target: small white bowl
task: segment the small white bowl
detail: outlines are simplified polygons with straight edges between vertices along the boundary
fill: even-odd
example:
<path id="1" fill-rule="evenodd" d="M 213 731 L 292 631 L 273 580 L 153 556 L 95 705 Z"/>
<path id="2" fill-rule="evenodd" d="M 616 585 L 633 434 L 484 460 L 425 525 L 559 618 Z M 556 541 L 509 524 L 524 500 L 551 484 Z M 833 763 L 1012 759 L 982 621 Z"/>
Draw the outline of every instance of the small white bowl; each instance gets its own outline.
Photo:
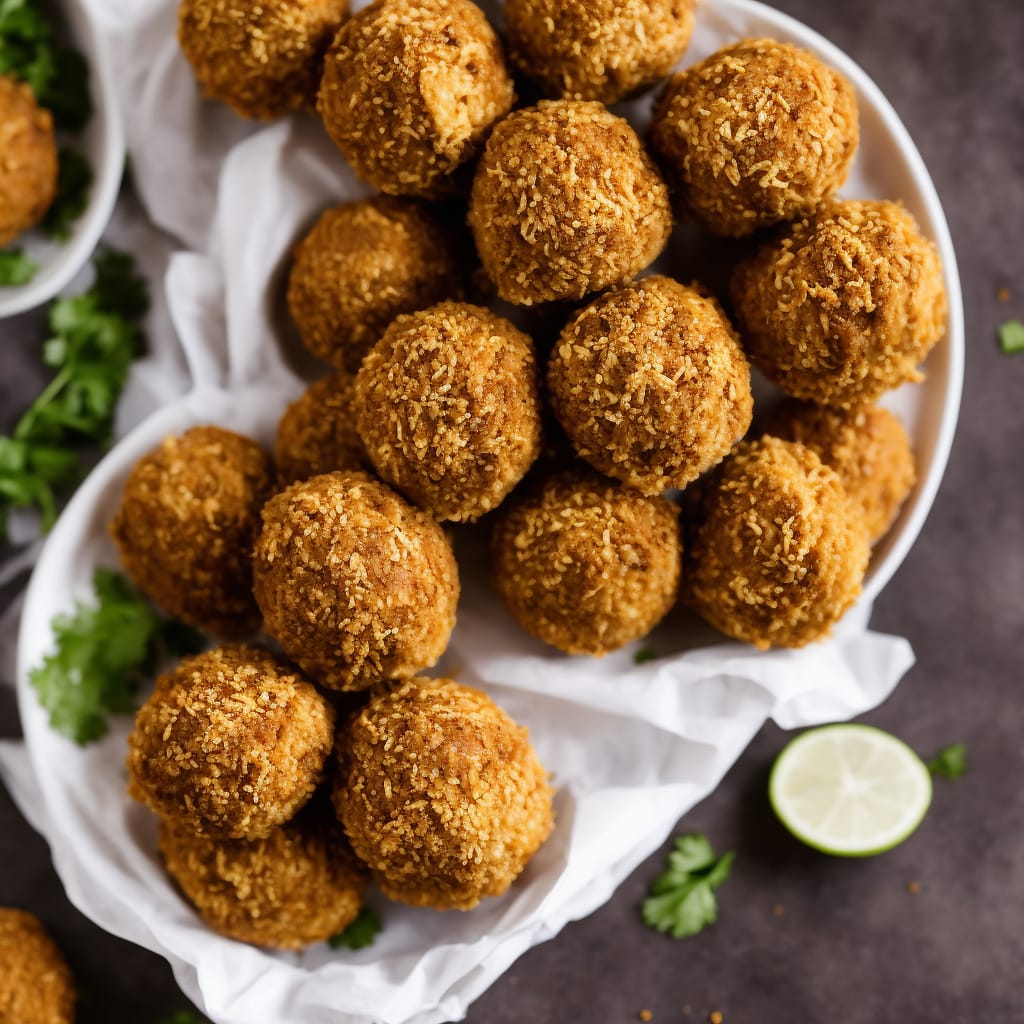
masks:
<path id="1" fill-rule="evenodd" d="M 95 33 L 78 0 L 65 0 L 62 10 L 66 20 L 61 32 L 85 57 L 88 63 L 93 113 L 86 127 L 68 142 L 88 160 L 93 172 L 93 179 L 87 208 L 71 227 L 71 237 L 63 242 L 50 240 L 37 230 L 29 232 L 11 244 L 20 248 L 40 267 L 35 277 L 25 285 L 0 288 L 0 319 L 21 313 L 47 302 L 66 286 L 91 256 L 111 216 L 118 194 L 124 167 L 126 150 L 111 62 L 103 39 Z"/>

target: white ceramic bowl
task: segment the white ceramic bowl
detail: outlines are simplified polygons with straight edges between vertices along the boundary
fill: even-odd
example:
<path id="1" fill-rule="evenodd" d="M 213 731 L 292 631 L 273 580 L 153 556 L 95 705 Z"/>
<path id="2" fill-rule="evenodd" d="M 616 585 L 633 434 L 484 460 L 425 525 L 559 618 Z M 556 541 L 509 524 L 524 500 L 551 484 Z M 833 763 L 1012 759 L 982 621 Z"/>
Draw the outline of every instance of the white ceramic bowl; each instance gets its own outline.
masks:
<path id="1" fill-rule="evenodd" d="M 71 238 L 62 242 L 49 240 L 38 230 L 30 231 L 10 244 L 22 248 L 39 267 L 35 277 L 25 285 L 0 288 L 0 318 L 12 316 L 46 303 L 65 287 L 90 258 L 110 218 L 118 193 L 125 163 L 125 144 L 113 78 L 113 69 L 103 41 L 93 30 L 77 0 L 64 0 L 67 36 L 70 42 L 84 54 L 89 66 L 89 80 L 94 110 L 87 126 L 68 142 L 90 162 L 94 177 L 87 207 L 71 228 Z"/>

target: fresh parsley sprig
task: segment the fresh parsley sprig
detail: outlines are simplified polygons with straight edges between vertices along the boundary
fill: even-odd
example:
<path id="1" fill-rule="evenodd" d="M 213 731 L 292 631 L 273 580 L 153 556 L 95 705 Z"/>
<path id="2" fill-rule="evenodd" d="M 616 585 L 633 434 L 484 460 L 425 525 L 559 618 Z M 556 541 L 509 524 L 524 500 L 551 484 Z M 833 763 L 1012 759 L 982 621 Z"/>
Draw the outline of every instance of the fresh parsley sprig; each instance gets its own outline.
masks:
<path id="1" fill-rule="evenodd" d="M 55 522 L 59 494 L 79 481 L 82 471 L 80 445 L 107 444 L 111 439 L 115 409 L 133 360 L 145 351 L 145 339 L 140 323 L 149 306 L 148 289 L 128 254 L 108 249 L 94 257 L 96 276 L 92 288 L 77 297 L 56 300 L 49 309 L 50 339 L 44 344 L 43 361 L 58 372 L 20 420 L 10 436 L 0 435 L 0 539 L 5 535 L 8 512 L 13 508 L 34 507 L 40 511 L 44 531 Z"/>
<path id="2" fill-rule="evenodd" d="M 728 876 L 734 859 L 734 853 L 729 852 L 717 857 L 708 838 L 697 833 L 678 837 L 669 856 L 666 871 L 651 885 L 650 894 L 642 906 L 643 919 L 648 926 L 662 933 L 669 933 L 676 939 L 697 934 L 717 919 L 717 900 L 715 892 Z"/>
<path id="3" fill-rule="evenodd" d="M 72 227 L 87 207 L 94 177 L 91 165 L 79 152 L 69 147 L 61 147 L 58 156 L 58 175 L 56 195 L 41 224 L 44 234 L 55 240 L 64 242 L 70 238 Z"/>
<path id="4" fill-rule="evenodd" d="M 17 286 L 23 285 L 32 280 L 38 270 L 38 266 L 19 249 L 0 250 L 0 287 Z"/>
<path id="5" fill-rule="evenodd" d="M 926 766 L 931 775 L 951 780 L 956 780 L 962 777 L 968 771 L 967 752 L 966 743 L 956 743 L 946 747 L 927 763 Z"/>
<path id="6" fill-rule="evenodd" d="M 363 906 L 354 920 L 341 932 L 329 938 L 328 943 L 331 948 L 335 949 L 346 948 L 355 950 L 365 948 L 373 944 L 376 936 L 382 928 L 382 923 L 378 914 L 371 907 Z"/>

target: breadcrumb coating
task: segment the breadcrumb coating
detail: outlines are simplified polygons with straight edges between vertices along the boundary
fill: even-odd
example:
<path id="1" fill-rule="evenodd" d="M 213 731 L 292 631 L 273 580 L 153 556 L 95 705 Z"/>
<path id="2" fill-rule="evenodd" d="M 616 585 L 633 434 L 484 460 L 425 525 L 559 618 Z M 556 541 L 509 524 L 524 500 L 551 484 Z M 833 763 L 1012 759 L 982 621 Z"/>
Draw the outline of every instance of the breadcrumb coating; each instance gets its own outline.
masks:
<path id="1" fill-rule="evenodd" d="M 267 121 L 301 109 L 314 109 L 324 56 L 334 36 L 349 13 L 349 0 L 260 0 L 259 4 L 244 0 L 181 0 L 178 18 L 178 40 L 206 96 L 226 103 L 242 117 Z"/>
<path id="2" fill-rule="evenodd" d="M 279 483 L 283 486 L 318 475 L 339 470 L 358 470 L 368 465 L 368 456 L 355 428 L 354 403 L 354 377 L 344 373 L 337 373 L 311 384 L 299 398 L 288 406 L 278 425 L 275 442 L 274 457 Z"/>
<path id="3" fill-rule="evenodd" d="M 201 426 L 165 439 L 160 446 L 137 462 L 130 473 L 110 529 L 126 573 L 160 608 L 194 627 L 230 638 L 244 635 L 259 626 L 259 613 L 252 595 L 251 550 L 260 525 L 260 509 L 273 491 L 274 475 L 270 460 L 253 440 L 215 426 Z"/>
<path id="4" fill-rule="evenodd" d="M 468 911 L 486 897 L 504 894 L 550 833 L 553 824 L 551 787 L 523 729 L 481 692 L 447 679 L 418 678 L 374 691 L 368 704 L 339 737 L 340 769 L 334 793 L 335 808 L 358 856 L 368 865 L 378 886 L 386 896 L 412 905 Z"/>
<path id="5" fill-rule="evenodd" d="M 462 297 L 464 274 L 459 262 L 468 244 L 439 211 L 414 200 L 382 196 L 329 208 L 322 214 L 308 235 L 296 246 L 287 297 L 290 313 L 310 353 L 354 374 L 365 355 L 396 316 L 418 310 L 445 299 Z"/>
<path id="6" fill-rule="evenodd" d="M 901 383 L 924 379 L 916 368 L 946 330 L 947 303 L 937 247 L 921 234 L 913 217 L 897 203 L 879 201 L 851 201 L 829 204 L 813 217 L 794 224 L 737 268 L 732 281 L 733 301 L 751 360 L 779 387 L 792 396 L 839 407 L 870 403 Z"/>
<path id="7" fill-rule="evenodd" d="M 479 306 L 448 302 L 396 320 L 367 357 L 356 379 L 357 427 L 368 454 L 381 477 L 438 520 L 472 521 L 499 505 L 522 478 L 540 453 L 542 415 L 532 340 L 506 320 Z"/>
<path id="8" fill-rule="evenodd" d="M 515 98 L 513 84 L 506 68 L 501 43 L 481 11 L 468 0 L 378 0 L 351 18 L 338 34 L 327 57 L 318 104 L 327 131 L 358 175 L 385 193 L 435 198 L 465 190 L 465 178 L 455 172 L 478 154 L 488 129 L 511 109 Z"/>
<path id="9" fill-rule="evenodd" d="M 10 75 L 0 75 L 0 247 L 40 222 L 57 194 L 58 160 L 51 113 L 37 105 L 32 88 Z"/>
<path id="10" fill-rule="evenodd" d="M 661 497 L 645 497 L 581 467 L 555 472 L 510 502 L 495 525 L 492 540 L 494 583 L 511 613 L 526 631 L 566 653 L 603 655 L 649 633 L 675 604 L 680 574 L 681 546 L 676 507 Z"/>
<path id="11" fill-rule="evenodd" d="M 72 976 L 62 955 L 37 918 L 26 911 L 10 908 L 0 908 L 0 1021 L 12 1024 L 73 1024 L 75 1017 L 75 992 Z"/>
<path id="12" fill-rule="evenodd" d="M 483 265 L 504 300 L 523 305 L 562 299 L 579 299 L 588 293 L 624 283 L 650 264 L 666 245 L 672 224 L 667 188 L 630 125 L 595 102 L 543 101 L 537 106 L 514 112 L 498 124 L 489 138 L 473 181 L 469 220 Z"/>
<path id="13" fill-rule="evenodd" d="M 722 633 L 762 649 L 773 647 L 802 647 L 825 636 L 859 596 L 869 557 L 868 535 L 858 511 L 844 491 L 837 474 L 802 444 L 766 437 L 756 443 L 744 442 L 724 463 L 704 498 L 705 514 L 689 549 L 685 574 L 688 601 L 702 617 Z"/>
<path id="14" fill-rule="evenodd" d="M 598 470 L 643 493 L 653 496 L 671 488 L 681 489 L 724 458 L 749 427 L 753 410 L 749 366 L 733 329 L 714 300 L 667 277 L 655 276 L 604 294 L 582 310 L 564 328 L 548 363 L 547 379 L 553 410 L 578 454 Z"/>
<path id="15" fill-rule="evenodd" d="M 683 56 L 693 31 L 695 0 L 509 0 L 504 9 L 512 62 L 551 98 L 594 100 L 610 105 L 662 79 Z"/>
<path id="16" fill-rule="evenodd" d="M 914 486 L 916 478 L 915 463 L 909 438 L 898 418 L 888 410 L 877 406 L 857 406 L 847 410 L 840 410 L 790 399 L 785 401 L 764 423 L 764 433 L 786 440 L 799 442 L 814 451 L 824 463 L 836 471 L 847 494 L 859 506 L 871 543 L 875 543 L 887 533 Z"/>
<path id="17" fill-rule="evenodd" d="M 330 704 L 283 659 L 262 648 L 234 645 L 214 649 L 182 661 L 178 667 L 158 679 L 154 693 L 138 712 L 127 759 L 130 795 L 185 831 L 217 838 L 260 839 L 288 820 L 308 801 L 324 774 L 324 762 L 332 747 L 335 712 Z"/>
<path id="18" fill-rule="evenodd" d="M 695 220 L 716 234 L 738 237 L 773 224 L 810 213 L 845 182 L 860 139 L 856 95 L 848 80 L 809 52 L 769 39 L 756 39 L 729 46 L 672 78 L 656 109 L 650 131 L 650 142 L 674 187 L 681 217 Z"/>
<path id="19" fill-rule="evenodd" d="M 207 924 L 216 932 L 236 940 L 270 948 L 297 950 L 342 932 L 358 915 L 369 874 L 356 859 L 340 827 L 334 821 L 328 805 L 321 814 L 318 799 L 313 800 L 317 809 L 307 808 L 297 818 L 257 840 L 218 839 L 196 835 L 161 821 L 158 846 L 170 875 Z"/>
<path id="20" fill-rule="evenodd" d="M 263 527 L 255 551 L 255 596 L 265 617 L 265 629 L 304 670 L 321 685 L 338 690 L 360 690 L 386 679 L 404 678 L 435 664 L 446 648 L 454 623 L 459 591 L 458 571 L 452 551 L 440 525 L 364 473 L 335 472 L 297 483 L 274 497 L 263 510 Z"/>

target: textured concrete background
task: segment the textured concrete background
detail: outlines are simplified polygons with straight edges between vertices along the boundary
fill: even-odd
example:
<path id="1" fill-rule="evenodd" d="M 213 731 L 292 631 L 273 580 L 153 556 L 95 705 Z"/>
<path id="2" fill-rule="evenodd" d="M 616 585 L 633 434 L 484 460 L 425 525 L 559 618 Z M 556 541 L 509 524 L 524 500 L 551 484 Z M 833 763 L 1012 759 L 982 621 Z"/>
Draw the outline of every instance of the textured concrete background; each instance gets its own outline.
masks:
<path id="1" fill-rule="evenodd" d="M 1022 0 L 776 0 L 775 6 L 812 25 L 853 56 L 886 92 L 918 143 L 943 199 L 959 254 L 967 311 L 967 381 L 957 444 L 938 500 L 918 545 L 876 606 L 875 627 L 909 636 L 919 660 L 890 701 L 865 719 L 900 735 L 925 756 L 956 740 L 970 746 L 971 773 L 959 783 L 938 783 L 930 815 L 912 839 L 888 855 L 862 862 L 833 860 L 803 849 L 776 825 L 766 801 L 767 770 L 786 738 L 774 726 L 764 730 L 714 795 L 683 820 L 679 829 L 706 831 L 718 848 L 738 851 L 732 878 L 720 892 L 720 921 L 697 938 L 676 942 L 644 929 L 636 911 L 648 883 L 661 869 L 663 851 L 642 866 L 603 909 L 525 956 L 470 1011 L 471 1024 L 572 1021 L 628 1022 L 648 1008 L 656 1021 L 702 1021 L 718 1009 L 728 1024 L 928 1022 L 1024 1023 L 1024 699 L 1024 456 L 1024 355 L 1003 357 L 995 342 L 996 325 L 1011 315 L 1024 318 L 1024 7 Z M 0 791 L 0 905 L 22 905 L 39 913 L 67 954 L 82 991 L 80 1022 L 148 1024 L 185 1004 L 162 960 L 101 933 L 66 903 L 45 847 Z M 8 424 L 42 383 L 37 366 L 38 318 L 1 324 L 0 423 Z M 0 687 L 0 735 L 17 734 L 14 706 Z M 1000 286 L 1014 293 L 1008 305 L 995 299 Z"/>

